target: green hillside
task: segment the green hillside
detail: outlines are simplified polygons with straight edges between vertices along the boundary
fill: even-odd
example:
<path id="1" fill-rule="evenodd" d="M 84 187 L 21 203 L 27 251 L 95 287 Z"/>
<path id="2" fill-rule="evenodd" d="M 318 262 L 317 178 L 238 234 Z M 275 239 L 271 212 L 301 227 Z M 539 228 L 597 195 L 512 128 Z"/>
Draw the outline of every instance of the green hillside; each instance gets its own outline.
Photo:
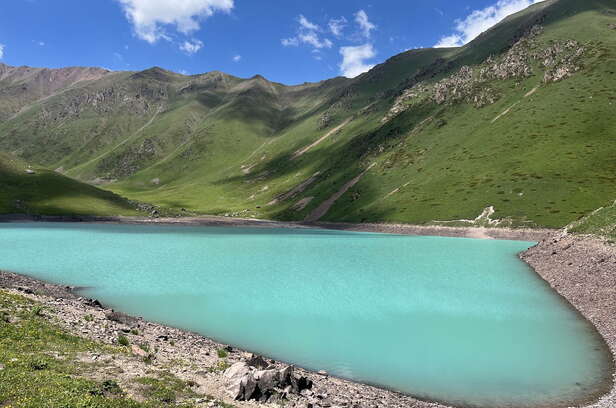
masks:
<path id="1" fill-rule="evenodd" d="M 0 214 L 24 214 L 51 215 L 138 215 L 134 205 L 113 193 L 76 181 L 43 168 L 28 166 L 22 161 L 6 154 L 0 153 Z"/>
<path id="2" fill-rule="evenodd" d="M 0 122 L 0 149 L 135 200 L 202 213 L 290 220 L 309 220 L 425 223 L 456 220 L 473 220 L 490 206 L 496 211 L 490 217 L 512 225 L 560 227 L 616 200 L 616 0 L 547 0 L 510 17 L 462 48 L 412 50 L 394 57 L 355 79 L 337 78 L 319 83 L 288 87 L 257 76 L 246 80 L 218 72 L 185 77 L 156 67 L 142 72 L 116 72 L 81 81 L 25 99 L 18 111 Z M 0 91 L 0 109 L 8 105 Z"/>

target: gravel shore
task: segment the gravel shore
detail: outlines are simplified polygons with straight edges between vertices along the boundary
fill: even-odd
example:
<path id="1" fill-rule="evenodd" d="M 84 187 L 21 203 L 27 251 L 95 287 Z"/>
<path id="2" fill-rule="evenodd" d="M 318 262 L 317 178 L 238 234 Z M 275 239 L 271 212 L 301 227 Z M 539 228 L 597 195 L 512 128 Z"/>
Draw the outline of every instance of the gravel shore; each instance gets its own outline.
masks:
<path id="1" fill-rule="evenodd" d="M 72 333 L 106 343 L 114 343 L 119 333 L 130 333 L 130 329 L 138 329 L 139 338 L 134 341 L 157 349 L 156 356 L 148 367 L 171 367 L 171 371 L 180 378 L 198 384 L 199 391 L 240 407 L 267 405 L 250 402 L 230 401 L 224 390 L 222 371 L 215 368 L 221 363 L 216 351 L 226 348 L 230 351 L 227 360 L 229 364 L 252 359 L 251 354 L 208 339 L 196 334 L 122 315 L 115 314 L 92 300 L 81 298 L 73 288 L 50 284 L 7 272 L 0 272 L 0 288 L 24 295 L 47 305 L 63 327 Z M 499 232 L 490 231 L 490 238 L 510 239 L 541 240 L 539 244 L 519 256 L 595 326 L 608 344 L 613 357 L 616 353 L 616 248 L 598 240 L 545 231 L 523 232 L 512 230 L 499 230 Z M 378 407 L 447 408 L 439 403 L 422 401 L 394 392 L 296 368 L 296 373 L 313 381 L 312 390 L 306 390 L 300 395 L 289 395 L 286 407 Z M 435 231 L 452 236 L 466 236 L 472 232 L 470 228 L 393 226 L 352 226 L 337 223 L 338 229 L 383 232 L 435 235 Z M 613 386 L 615 378 L 606 382 L 606 394 L 587 407 L 592 408 L 616 408 L 616 391 Z M 254 220 L 243 220 L 234 225 L 249 226 L 280 227 L 280 223 Z M 205 219 L 199 218 L 188 225 L 229 225 L 229 219 Z M 134 361 L 124 362 L 136 373 L 143 369 L 141 361 L 135 357 Z M 177 223 L 172 220 L 162 221 L 136 221 L 132 218 L 131 222 Z M 287 364 L 268 360 L 273 367 L 282 368 Z M 337 228 L 331 224 L 319 224 L 320 228 Z M 119 219 L 112 221 L 105 219 L 100 222 L 127 222 Z M 294 229 L 298 224 L 284 223 Z M 93 316 L 94 320 L 84 319 L 87 315 Z M 98 357 L 85 355 L 85 359 Z"/>
<path id="2" fill-rule="evenodd" d="M 185 217 L 177 218 L 128 217 L 60 216 L 0 215 L 0 223 L 5 222 L 68 222 L 158 225 L 169 225 L 229 227 L 272 228 L 311 228 L 361 232 L 372 232 L 405 235 L 428 236 L 461 237 L 465 238 L 538 241 L 555 232 L 555 230 L 545 229 L 484 227 L 468 226 L 457 227 L 451 226 L 439 226 L 433 225 L 423 226 L 403 224 L 369 223 L 356 224 L 348 223 L 318 222 L 314 223 L 277 221 L 214 216 Z"/>

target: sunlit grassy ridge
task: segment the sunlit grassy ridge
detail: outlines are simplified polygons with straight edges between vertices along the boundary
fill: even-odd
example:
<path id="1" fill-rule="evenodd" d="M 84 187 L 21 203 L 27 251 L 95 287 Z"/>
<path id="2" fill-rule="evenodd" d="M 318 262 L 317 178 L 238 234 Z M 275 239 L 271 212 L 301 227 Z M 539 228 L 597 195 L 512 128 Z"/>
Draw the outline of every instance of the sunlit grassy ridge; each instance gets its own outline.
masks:
<path id="1" fill-rule="evenodd" d="M 615 243 L 616 243 L 616 201 L 613 205 L 601 208 L 595 211 L 588 216 L 572 224 L 569 228 L 570 231 L 576 233 L 597 235 L 608 239 Z"/>
<path id="2" fill-rule="evenodd" d="M 25 213 L 30 214 L 55 215 L 138 215 L 134 205 L 115 194 L 69 178 L 38 166 L 30 167 L 22 161 L 6 154 L 0 153 L 0 213 L 9 214 Z M 27 174 L 27 170 L 32 174 Z"/>
<path id="3" fill-rule="evenodd" d="M 139 72 L 110 73 L 97 80 L 81 83 L 37 103 L 26 105 L 14 118 L 0 123 L 0 149 L 52 168 L 62 168 L 68 175 L 84 181 L 112 182 L 104 187 L 132 199 L 207 214 L 222 214 L 301 221 L 363 171 L 374 165 L 324 213 L 322 220 L 430 223 L 436 220 L 473 219 L 489 206 L 495 206 L 494 218 L 508 219 L 514 225 L 561 227 L 616 199 L 616 153 L 616 0 L 547 0 L 510 17 L 463 48 L 414 50 L 400 54 L 356 79 L 336 78 L 322 83 L 288 87 L 258 76 L 245 80 L 218 72 L 187 77 L 157 68 Z M 559 81 L 546 81 L 542 57 L 529 62 L 533 75 L 488 80 L 469 91 L 469 98 L 456 99 L 453 85 L 448 85 L 449 99 L 436 103 L 433 90 L 420 92 L 398 116 L 390 113 L 401 94 L 418 84 L 430 90 L 440 81 L 456 78 L 464 65 L 472 68 L 475 77 L 493 61 L 503 60 L 508 50 L 535 26 L 543 27 L 533 41 L 521 48 L 530 53 L 539 53 L 572 41 L 584 51 L 575 63 L 582 69 Z M 495 98 L 484 104 L 472 102 L 474 97 Z"/>

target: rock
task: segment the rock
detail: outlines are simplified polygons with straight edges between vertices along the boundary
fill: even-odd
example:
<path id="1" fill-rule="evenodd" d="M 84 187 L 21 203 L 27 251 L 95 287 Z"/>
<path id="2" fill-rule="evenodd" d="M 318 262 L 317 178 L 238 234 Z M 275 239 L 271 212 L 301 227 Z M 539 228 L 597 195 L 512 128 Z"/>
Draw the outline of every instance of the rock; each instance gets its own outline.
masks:
<path id="1" fill-rule="evenodd" d="M 239 398 L 235 399 L 243 400 L 247 401 L 251 399 L 256 399 L 261 395 L 257 393 L 258 390 L 257 385 L 257 381 L 251 372 L 242 377 L 240 384 L 240 393 Z"/>
<path id="2" fill-rule="evenodd" d="M 128 315 L 118 312 L 112 311 L 108 313 L 107 312 L 106 317 L 108 320 L 123 324 L 124 325 L 132 327 L 137 325 L 138 323 L 138 319 Z"/>
<path id="3" fill-rule="evenodd" d="M 320 370 L 316 373 L 322 376 L 328 377 L 328 372 L 324 370 Z"/>
<path id="4" fill-rule="evenodd" d="M 281 370 L 280 373 L 280 383 L 282 387 L 285 387 L 291 385 L 291 379 L 293 375 L 294 370 L 294 366 L 287 366 L 287 367 Z"/>
<path id="5" fill-rule="evenodd" d="M 4 370 L 5 368 L 6 367 L 2 364 L 0 364 L 0 371 Z"/>
<path id="6" fill-rule="evenodd" d="M 34 171 L 30 169 L 26 169 L 25 172 L 27 174 L 35 174 L 35 171 Z"/>
<path id="7" fill-rule="evenodd" d="M 103 308 L 102 304 L 97 300 L 95 299 L 85 299 L 84 303 L 89 306 L 99 308 Z"/>
<path id="8" fill-rule="evenodd" d="M 248 358 L 247 363 L 249 366 L 254 367 L 258 369 L 264 369 L 268 368 L 269 365 L 262 356 L 256 355 L 252 355 L 252 356 Z"/>
<path id="9" fill-rule="evenodd" d="M 239 362 L 234 364 L 224 372 L 223 376 L 227 394 L 235 400 L 243 399 L 244 395 L 245 383 L 243 383 L 244 377 L 250 376 L 251 368 L 244 362 Z"/>
<path id="10" fill-rule="evenodd" d="M 308 377 L 303 376 L 299 377 L 293 376 L 291 378 L 291 382 L 292 392 L 296 394 L 300 394 L 303 390 L 312 388 L 312 381 L 307 378 Z"/>
<path id="11" fill-rule="evenodd" d="M 133 345 L 132 344 L 131 349 L 132 354 L 141 357 L 146 358 L 148 357 L 148 353 L 142 349 L 142 348 L 137 345 Z"/>
<path id="12" fill-rule="evenodd" d="M 254 373 L 254 377 L 260 390 L 262 394 L 269 394 L 273 391 L 280 386 L 280 371 L 276 370 L 262 370 Z"/>

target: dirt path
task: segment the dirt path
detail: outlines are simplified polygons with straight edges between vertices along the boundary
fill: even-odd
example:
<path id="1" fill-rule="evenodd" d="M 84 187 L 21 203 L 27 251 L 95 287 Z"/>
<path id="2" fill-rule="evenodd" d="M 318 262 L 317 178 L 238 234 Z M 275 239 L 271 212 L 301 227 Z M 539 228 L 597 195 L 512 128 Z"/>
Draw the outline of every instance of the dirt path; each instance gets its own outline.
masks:
<path id="1" fill-rule="evenodd" d="M 530 91 L 524 95 L 525 98 L 529 97 L 535 93 L 539 88 L 539 85 L 538 85 L 535 87 Z"/>
<path id="2" fill-rule="evenodd" d="M 317 140 L 311 144 L 297 151 L 292 155 L 291 160 L 294 160 L 300 157 L 308 151 L 315 147 L 334 134 L 345 127 L 349 123 L 354 119 L 352 117 L 347 119 L 342 123 L 336 127 L 332 129 L 327 133 Z"/>
<path id="3" fill-rule="evenodd" d="M 492 121 L 491 123 L 495 123 L 496 121 L 510 112 L 512 108 L 513 108 L 521 102 L 518 101 L 508 108 L 503 112 L 495 117 Z"/>
<path id="4" fill-rule="evenodd" d="M 338 199 L 352 187 L 359 182 L 364 175 L 372 168 L 377 164 L 373 163 L 365 170 L 360 174 L 345 184 L 339 191 L 334 194 L 328 199 L 322 203 L 304 219 L 305 222 L 313 222 L 317 221 L 324 216 Z"/>

